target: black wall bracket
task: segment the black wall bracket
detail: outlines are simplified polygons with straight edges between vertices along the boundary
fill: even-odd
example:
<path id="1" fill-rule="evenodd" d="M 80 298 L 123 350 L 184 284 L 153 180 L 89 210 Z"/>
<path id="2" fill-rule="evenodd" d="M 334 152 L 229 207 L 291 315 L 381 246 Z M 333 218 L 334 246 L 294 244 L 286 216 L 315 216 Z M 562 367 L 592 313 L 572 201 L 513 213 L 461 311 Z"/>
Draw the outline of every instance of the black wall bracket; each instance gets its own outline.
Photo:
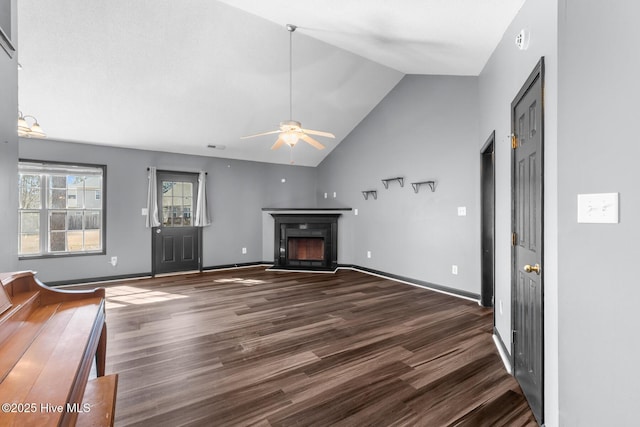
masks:
<path id="1" fill-rule="evenodd" d="M 404 185 L 404 177 L 396 177 L 392 178 L 382 179 L 382 182 L 386 190 L 389 186 L 389 182 L 394 181 L 398 181 L 401 187 L 405 186 Z"/>
<path id="2" fill-rule="evenodd" d="M 365 190 L 367 191 L 362 191 L 363 196 L 365 200 L 368 200 L 369 196 L 373 196 L 374 199 L 377 200 L 377 190 Z"/>
<path id="3" fill-rule="evenodd" d="M 411 183 L 415 193 L 418 193 L 421 185 L 428 185 L 433 193 L 434 192 L 435 192 L 436 185 L 436 181 L 430 180 L 432 181 L 427 181 L 417 182 Z"/>

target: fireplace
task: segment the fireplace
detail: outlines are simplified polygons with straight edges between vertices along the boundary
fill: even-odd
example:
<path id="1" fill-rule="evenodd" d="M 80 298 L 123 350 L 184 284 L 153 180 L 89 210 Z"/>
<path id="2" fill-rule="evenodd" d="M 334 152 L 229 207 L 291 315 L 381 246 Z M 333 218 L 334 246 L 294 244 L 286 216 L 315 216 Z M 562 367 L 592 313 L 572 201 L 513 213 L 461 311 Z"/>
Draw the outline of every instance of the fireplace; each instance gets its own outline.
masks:
<path id="1" fill-rule="evenodd" d="M 337 222 L 340 214 L 270 214 L 274 217 L 275 223 L 274 254 L 274 268 L 296 270 L 333 271 L 337 268 Z"/>
<path id="2" fill-rule="evenodd" d="M 290 236 L 287 241 L 287 249 L 288 259 L 295 261 L 324 261 L 325 257 L 324 250 L 324 238 L 320 237 L 294 237 Z"/>

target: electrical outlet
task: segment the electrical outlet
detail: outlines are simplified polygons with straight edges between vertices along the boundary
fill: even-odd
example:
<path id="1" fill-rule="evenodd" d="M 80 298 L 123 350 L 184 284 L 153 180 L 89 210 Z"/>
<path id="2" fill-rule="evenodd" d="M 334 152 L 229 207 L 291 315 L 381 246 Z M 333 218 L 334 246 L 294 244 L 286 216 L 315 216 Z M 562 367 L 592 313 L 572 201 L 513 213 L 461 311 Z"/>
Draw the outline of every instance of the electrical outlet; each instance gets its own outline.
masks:
<path id="1" fill-rule="evenodd" d="M 337 193 L 335 192 L 333 192 L 333 198 L 335 199 L 337 197 Z"/>
<path id="2" fill-rule="evenodd" d="M 367 258 L 371 258 L 371 251 L 367 251 Z"/>
<path id="3" fill-rule="evenodd" d="M 501 316 L 503 313 L 503 303 L 501 299 L 499 302 L 499 312 Z"/>
<path id="4" fill-rule="evenodd" d="M 110 263 L 114 268 L 117 265 L 118 261 L 118 257 L 116 256 L 112 256 L 110 262 Z"/>
<path id="5" fill-rule="evenodd" d="M 453 275 L 457 275 L 458 273 L 458 266 L 456 265 L 452 265 L 452 273 Z"/>
<path id="6" fill-rule="evenodd" d="M 354 209 L 354 215 L 356 215 L 357 217 L 358 213 L 358 209 L 356 209 L 358 208 Z"/>
<path id="7" fill-rule="evenodd" d="M 247 249 L 248 248 L 244 247 L 242 249 L 242 254 L 247 254 Z"/>
<path id="8" fill-rule="evenodd" d="M 462 206 L 457 208 L 458 212 L 458 216 L 466 216 L 466 207 Z"/>
<path id="9" fill-rule="evenodd" d="M 324 199 L 327 199 L 328 195 L 325 191 L 324 195 Z"/>

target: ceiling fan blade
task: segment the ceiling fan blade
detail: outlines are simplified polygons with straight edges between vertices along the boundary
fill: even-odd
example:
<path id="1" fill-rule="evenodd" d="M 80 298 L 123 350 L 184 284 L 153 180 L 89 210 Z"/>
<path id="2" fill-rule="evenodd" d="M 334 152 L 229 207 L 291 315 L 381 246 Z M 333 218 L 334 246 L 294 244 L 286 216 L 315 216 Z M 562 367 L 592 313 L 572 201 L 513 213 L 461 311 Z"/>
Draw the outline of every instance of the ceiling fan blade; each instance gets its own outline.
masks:
<path id="1" fill-rule="evenodd" d="M 280 131 L 282 130 L 273 130 L 275 131 L 270 131 L 256 134 L 245 136 L 240 137 L 240 139 L 246 139 L 261 136 L 273 134 L 282 132 Z"/>
<path id="2" fill-rule="evenodd" d="M 277 149 L 285 143 L 285 142 L 280 136 L 271 148 L 271 150 L 275 150 Z"/>
<path id="3" fill-rule="evenodd" d="M 317 149 L 321 150 L 325 148 L 322 144 L 317 141 L 304 133 L 300 135 L 300 139 L 308 143 Z"/>
<path id="4" fill-rule="evenodd" d="M 335 138 L 335 135 L 329 132 L 319 131 L 306 129 L 302 129 L 302 131 L 308 134 L 313 135 L 321 136 L 331 138 Z"/>

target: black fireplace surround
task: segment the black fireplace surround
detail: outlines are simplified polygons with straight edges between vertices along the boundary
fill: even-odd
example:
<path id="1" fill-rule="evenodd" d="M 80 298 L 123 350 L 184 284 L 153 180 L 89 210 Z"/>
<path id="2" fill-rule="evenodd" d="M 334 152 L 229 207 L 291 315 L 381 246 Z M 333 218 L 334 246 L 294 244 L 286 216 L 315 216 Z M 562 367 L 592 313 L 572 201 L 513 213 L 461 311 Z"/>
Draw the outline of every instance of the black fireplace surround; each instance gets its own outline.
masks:
<path id="1" fill-rule="evenodd" d="M 274 256 L 273 269 L 325 271 L 335 271 L 337 267 L 337 233 L 338 217 L 342 214 L 271 214 L 275 221 Z"/>

